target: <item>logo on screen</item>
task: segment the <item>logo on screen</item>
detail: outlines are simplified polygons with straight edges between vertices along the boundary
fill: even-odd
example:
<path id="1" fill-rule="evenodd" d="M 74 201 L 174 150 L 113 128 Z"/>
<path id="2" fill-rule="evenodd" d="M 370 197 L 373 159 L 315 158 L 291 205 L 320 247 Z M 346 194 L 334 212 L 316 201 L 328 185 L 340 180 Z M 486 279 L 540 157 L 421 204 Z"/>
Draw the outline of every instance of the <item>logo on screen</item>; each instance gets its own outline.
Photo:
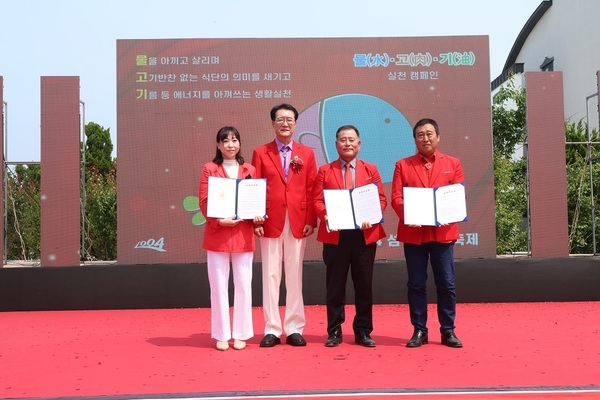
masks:
<path id="1" fill-rule="evenodd" d="M 164 237 L 160 237 L 162 238 L 156 239 L 150 238 L 150 239 L 139 241 L 134 247 L 134 248 L 139 249 L 148 249 L 157 251 L 162 252 L 166 252 L 166 250 L 164 250 Z"/>

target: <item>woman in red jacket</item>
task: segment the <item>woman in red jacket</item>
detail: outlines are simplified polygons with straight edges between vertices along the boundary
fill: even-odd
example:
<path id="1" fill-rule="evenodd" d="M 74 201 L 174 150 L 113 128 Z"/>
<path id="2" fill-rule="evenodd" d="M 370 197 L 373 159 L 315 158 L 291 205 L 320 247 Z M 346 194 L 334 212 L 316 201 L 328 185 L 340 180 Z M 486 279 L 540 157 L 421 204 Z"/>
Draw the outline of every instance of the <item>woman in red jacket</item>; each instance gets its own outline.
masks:
<path id="1" fill-rule="evenodd" d="M 229 339 L 234 339 L 233 347 L 238 350 L 246 348 L 246 340 L 254 336 L 252 317 L 252 294 L 251 290 L 253 254 L 255 247 L 253 228 L 254 223 L 262 223 L 263 217 L 257 217 L 253 220 L 239 220 L 233 215 L 226 218 L 207 218 L 202 247 L 207 251 L 207 267 L 210 287 L 211 309 L 211 337 L 217 340 L 216 348 L 223 351 L 229 349 Z M 205 216 L 207 215 L 208 181 L 209 176 L 243 179 L 255 177 L 255 169 L 250 163 L 245 163 L 240 151 L 241 145 L 240 135 L 236 127 L 226 126 L 218 131 L 216 138 L 217 149 L 215 158 L 203 166 L 200 183 L 199 196 L 200 209 Z M 230 268 L 230 259 L 233 272 L 234 294 L 233 326 L 230 325 L 228 288 Z"/>

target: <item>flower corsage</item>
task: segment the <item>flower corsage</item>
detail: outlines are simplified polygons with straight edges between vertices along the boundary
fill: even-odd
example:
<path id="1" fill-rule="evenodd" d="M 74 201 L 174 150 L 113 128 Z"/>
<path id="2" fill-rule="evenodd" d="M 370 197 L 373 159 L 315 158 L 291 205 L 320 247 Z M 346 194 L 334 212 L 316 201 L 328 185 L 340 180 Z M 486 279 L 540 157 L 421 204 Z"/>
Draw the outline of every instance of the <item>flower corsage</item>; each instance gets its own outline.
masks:
<path id="1" fill-rule="evenodd" d="M 301 174 L 300 173 L 304 165 L 303 160 L 298 156 L 296 154 L 290 162 L 290 166 L 293 171 L 297 174 Z"/>

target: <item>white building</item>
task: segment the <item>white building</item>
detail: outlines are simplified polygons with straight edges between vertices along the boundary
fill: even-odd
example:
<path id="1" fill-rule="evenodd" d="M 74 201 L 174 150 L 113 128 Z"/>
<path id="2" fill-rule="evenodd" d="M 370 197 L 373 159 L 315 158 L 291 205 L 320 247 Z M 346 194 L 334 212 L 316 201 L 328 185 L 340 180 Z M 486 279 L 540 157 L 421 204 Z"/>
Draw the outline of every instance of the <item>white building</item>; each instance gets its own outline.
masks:
<path id="1" fill-rule="evenodd" d="M 600 69 L 600 24 L 598 20 L 600 16 L 600 0 L 543 0 L 533 13 L 520 32 L 507 58 L 501 75 L 492 82 L 492 94 L 506 80 L 511 71 L 518 73 L 533 71 L 562 71 L 563 77 L 565 119 L 576 122 L 582 119 L 589 124 L 590 128 L 599 130 L 598 83 L 597 73 Z"/>

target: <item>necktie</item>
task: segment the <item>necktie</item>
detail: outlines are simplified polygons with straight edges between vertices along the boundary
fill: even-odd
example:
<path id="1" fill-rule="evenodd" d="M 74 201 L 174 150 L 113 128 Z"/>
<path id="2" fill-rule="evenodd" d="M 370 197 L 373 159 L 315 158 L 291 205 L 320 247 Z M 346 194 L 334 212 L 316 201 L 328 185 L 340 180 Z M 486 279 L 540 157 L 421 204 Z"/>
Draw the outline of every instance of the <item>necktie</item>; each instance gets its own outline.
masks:
<path id="1" fill-rule="evenodd" d="M 353 188 L 352 175 L 351 169 L 351 165 L 350 163 L 346 163 L 345 168 L 345 188 L 347 189 L 351 189 Z"/>
<path id="2" fill-rule="evenodd" d="M 288 176 L 289 164 L 287 160 L 287 156 L 289 151 L 291 150 L 290 147 L 286 145 L 287 146 L 283 146 L 281 150 L 283 158 L 283 166 L 284 174 L 286 177 Z"/>

